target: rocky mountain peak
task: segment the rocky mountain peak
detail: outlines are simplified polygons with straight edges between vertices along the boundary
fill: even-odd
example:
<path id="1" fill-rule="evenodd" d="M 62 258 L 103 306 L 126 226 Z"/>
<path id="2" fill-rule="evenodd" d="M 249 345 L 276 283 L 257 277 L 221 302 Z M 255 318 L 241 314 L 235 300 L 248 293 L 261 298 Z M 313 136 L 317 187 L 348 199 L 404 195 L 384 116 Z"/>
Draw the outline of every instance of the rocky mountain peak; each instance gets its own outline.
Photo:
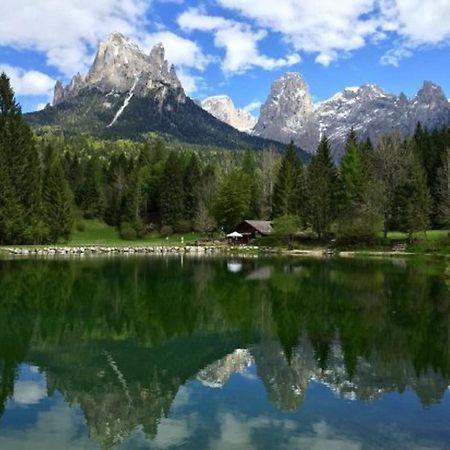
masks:
<path id="1" fill-rule="evenodd" d="M 168 89 L 176 90 L 180 101 L 184 101 L 185 95 L 173 65 L 169 70 L 169 65 L 165 58 L 164 46 L 160 43 L 153 47 L 149 55 L 145 54 L 138 46 L 120 33 L 114 31 L 100 44 L 93 63 L 86 77 L 79 74 L 75 75 L 69 85 L 63 88 L 59 81 L 55 87 L 54 106 L 67 98 L 75 96 L 85 87 L 94 87 L 106 94 L 113 93 L 124 94 L 133 91 L 133 95 L 146 96 L 150 90 L 160 89 L 159 96 L 161 100 L 166 94 Z"/>
<path id="2" fill-rule="evenodd" d="M 381 135 L 395 131 L 406 135 L 413 132 L 418 121 L 430 129 L 450 124 L 450 104 L 441 88 L 432 82 L 426 82 L 411 101 L 403 93 L 398 96 L 387 92 L 378 86 L 371 84 L 347 88 L 328 99 L 314 105 L 311 99 L 306 82 L 299 74 L 287 74 L 272 83 L 272 89 L 265 103 L 261 109 L 261 114 L 254 130 L 258 136 L 275 139 L 285 143 L 294 140 L 295 144 L 313 154 L 322 135 L 327 135 L 332 145 L 337 159 L 341 156 L 349 130 L 353 127 L 361 139 L 371 138 L 375 142 Z"/>
<path id="3" fill-rule="evenodd" d="M 279 79 L 272 83 L 270 94 L 261 109 L 260 117 L 254 129 L 255 134 L 260 135 L 271 135 L 273 139 L 283 142 L 293 140 L 302 147 L 307 146 L 310 139 L 310 120 L 314 113 L 314 105 L 309 92 L 309 88 L 306 82 L 300 74 L 289 72 L 284 75 Z"/>
<path id="4" fill-rule="evenodd" d="M 156 64 L 161 67 L 164 63 L 165 59 L 165 51 L 164 47 L 162 43 L 157 43 L 152 49 L 150 53 L 150 59 Z"/>
<path id="5" fill-rule="evenodd" d="M 430 81 L 424 81 L 422 88 L 417 92 L 416 99 L 420 102 L 428 104 L 432 107 L 436 105 L 437 106 L 444 104 L 448 102 L 447 98 L 443 91 L 441 87 Z"/>
<path id="6" fill-rule="evenodd" d="M 205 98 L 200 104 L 202 108 L 218 119 L 232 126 L 240 131 L 250 132 L 253 128 L 258 120 L 245 110 L 236 108 L 230 97 L 225 95 L 219 95 Z"/>

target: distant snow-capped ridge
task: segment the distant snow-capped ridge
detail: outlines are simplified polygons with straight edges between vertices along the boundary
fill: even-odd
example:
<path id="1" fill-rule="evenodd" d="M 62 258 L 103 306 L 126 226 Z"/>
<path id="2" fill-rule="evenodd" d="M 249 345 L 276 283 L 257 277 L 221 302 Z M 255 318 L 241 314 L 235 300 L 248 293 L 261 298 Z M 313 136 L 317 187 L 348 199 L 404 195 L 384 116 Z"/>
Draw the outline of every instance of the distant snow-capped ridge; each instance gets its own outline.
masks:
<path id="1" fill-rule="evenodd" d="M 245 110 L 236 108 L 231 98 L 226 95 L 215 95 L 217 96 L 212 96 L 205 99 L 200 103 L 202 108 L 215 117 L 220 120 L 239 130 L 239 131 L 250 132 L 254 127 L 256 125 L 257 119 Z"/>
<path id="2" fill-rule="evenodd" d="M 293 140 L 296 145 L 311 153 L 315 151 L 322 136 L 328 137 L 337 157 L 341 156 L 349 130 L 353 127 L 361 139 L 371 138 L 375 142 L 381 135 L 396 132 L 406 135 L 413 133 L 418 121 L 425 127 L 433 129 L 450 124 L 450 103 L 440 87 L 429 81 L 424 82 L 423 86 L 413 98 L 407 98 L 405 94 L 394 95 L 373 84 L 367 84 L 357 87 L 348 87 L 327 100 L 314 104 L 310 95 L 308 85 L 299 73 L 288 73 L 273 82 L 269 96 L 261 109 L 261 113 L 254 130 L 255 135 L 287 143 Z"/>

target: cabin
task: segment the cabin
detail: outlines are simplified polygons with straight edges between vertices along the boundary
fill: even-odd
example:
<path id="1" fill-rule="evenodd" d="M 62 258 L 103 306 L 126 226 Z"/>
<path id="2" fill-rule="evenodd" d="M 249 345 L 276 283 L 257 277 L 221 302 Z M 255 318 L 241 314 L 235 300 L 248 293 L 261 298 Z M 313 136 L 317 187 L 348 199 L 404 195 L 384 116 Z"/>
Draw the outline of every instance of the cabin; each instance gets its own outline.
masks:
<path id="1" fill-rule="evenodd" d="M 236 226 L 228 236 L 230 237 L 239 243 L 247 243 L 256 238 L 269 235 L 273 232 L 272 223 L 271 221 L 255 220 L 244 220 Z"/>

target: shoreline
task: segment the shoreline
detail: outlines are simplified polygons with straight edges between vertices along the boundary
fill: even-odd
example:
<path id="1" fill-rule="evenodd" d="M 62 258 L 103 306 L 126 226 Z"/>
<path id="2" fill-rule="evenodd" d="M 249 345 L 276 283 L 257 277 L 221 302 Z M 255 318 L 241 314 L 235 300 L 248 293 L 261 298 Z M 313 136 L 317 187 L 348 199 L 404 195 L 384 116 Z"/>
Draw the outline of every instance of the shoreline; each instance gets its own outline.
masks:
<path id="1" fill-rule="evenodd" d="M 279 247 L 240 246 L 220 245 L 144 245 L 116 246 L 100 245 L 54 245 L 50 246 L 10 246 L 0 247 L 0 256 L 20 257 L 27 256 L 84 256 L 107 255 L 125 256 L 134 255 L 181 255 L 204 256 L 214 255 L 221 256 L 253 256 L 257 255 L 266 256 L 282 256 L 323 258 L 336 257 L 344 258 L 365 257 L 377 257 L 388 258 L 422 256 L 443 258 L 449 255 L 443 254 L 419 253 L 400 251 L 366 250 L 333 250 L 323 247 L 290 250 Z"/>

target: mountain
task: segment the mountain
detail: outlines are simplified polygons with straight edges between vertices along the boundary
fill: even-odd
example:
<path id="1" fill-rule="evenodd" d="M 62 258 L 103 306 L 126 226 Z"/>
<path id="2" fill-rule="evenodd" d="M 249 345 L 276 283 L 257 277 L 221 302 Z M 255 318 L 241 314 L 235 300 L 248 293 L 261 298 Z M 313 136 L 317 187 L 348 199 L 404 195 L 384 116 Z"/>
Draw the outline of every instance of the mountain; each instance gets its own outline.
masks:
<path id="1" fill-rule="evenodd" d="M 283 144 L 243 133 L 215 118 L 187 96 L 173 66 L 166 61 L 162 44 L 155 45 L 148 55 L 142 52 L 140 48 L 120 33 L 114 32 L 99 46 L 95 59 L 87 75 L 76 74 L 67 86 L 58 81 L 55 86 L 53 103 L 43 110 L 25 115 L 27 120 L 34 127 L 52 126 L 69 134 L 85 133 L 107 138 L 140 138 L 148 132 L 157 132 L 187 143 L 233 149 L 247 148 L 260 149 L 270 146 L 283 149 Z"/>
<path id="2" fill-rule="evenodd" d="M 348 87 L 327 100 L 314 104 L 306 82 L 299 73 L 287 73 L 272 84 L 271 91 L 261 110 L 261 114 L 254 129 L 255 135 L 287 143 L 291 140 L 306 151 L 314 153 L 320 139 L 324 134 L 329 138 L 337 158 L 342 154 L 348 132 L 353 127 L 361 140 L 370 137 L 375 142 L 381 135 L 396 132 L 406 135 L 413 133 L 418 121 L 428 128 L 433 129 L 450 124 L 450 104 L 441 88 L 433 83 L 426 81 L 423 86 L 413 98 L 409 99 L 403 93 L 398 96 L 386 92 L 378 86 L 368 84 L 358 87 Z"/>
<path id="3" fill-rule="evenodd" d="M 258 120 L 245 110 L 236 108 L 230 97 L 225 95 L 218 95 L 209 97 L 203 100 L 201 103 L 202 108 L 218 119 L 239 130 L 245 132 L 250 132 L 256 124 Z"/>

